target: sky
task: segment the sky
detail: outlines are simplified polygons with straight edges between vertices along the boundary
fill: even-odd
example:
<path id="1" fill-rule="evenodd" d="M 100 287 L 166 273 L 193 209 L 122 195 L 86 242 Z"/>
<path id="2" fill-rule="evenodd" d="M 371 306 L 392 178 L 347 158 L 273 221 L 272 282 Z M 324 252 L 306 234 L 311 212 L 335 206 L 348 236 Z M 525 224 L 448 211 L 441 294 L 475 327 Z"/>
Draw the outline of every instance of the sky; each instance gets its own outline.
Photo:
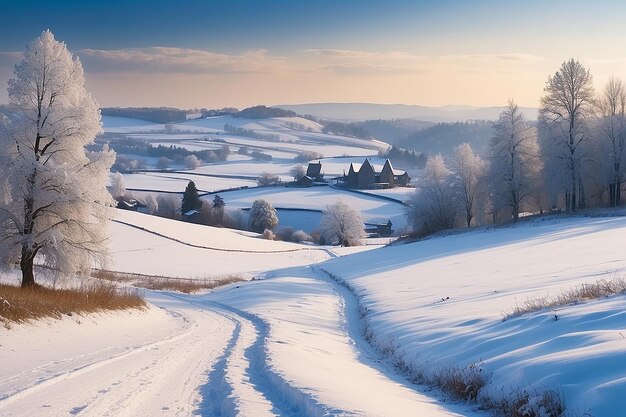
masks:
<path id="1" fill-rule="evenodd" d="M 48 28 L 80 58 L 85 70 L 87 87 L 102 106 L 169 106 L 183 108 L 213 108 L 324 102 L 402 103 L 435 106 L 450 105 L 501 106 L 511 99 L 524 106 L 537 106 L 548 76 L 556 72 L 563 61 L 574 57 L 590 69 L 598 89 L 612 76 L 626 76 L 626 26 L 622 21 L 626 13 L 626 1 L 528 0 L 522 2 L 453 0 L 316 0 L 256 0 L 0 0 L 0 103 L 7 103 L 6 84 L 27 43 Z"/>

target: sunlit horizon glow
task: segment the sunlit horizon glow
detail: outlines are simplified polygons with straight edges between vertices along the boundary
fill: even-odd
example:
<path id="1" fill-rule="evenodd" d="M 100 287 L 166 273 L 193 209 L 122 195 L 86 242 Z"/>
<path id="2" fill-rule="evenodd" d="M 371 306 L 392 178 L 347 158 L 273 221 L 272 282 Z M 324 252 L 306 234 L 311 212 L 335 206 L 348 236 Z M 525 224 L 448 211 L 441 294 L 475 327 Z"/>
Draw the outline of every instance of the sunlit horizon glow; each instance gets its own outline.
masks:
<path id="1" fill-rule="evenodd" d="M 626 54 L 621 45 L 626 29 L 620 21 L 626 6 L 612 0 L 591 4 L 581 1 L 529 1 L 521 4 L 493 1 L 466 2 L 450 1 L 391 1 L 384 4 L 375 1 L 255 2 L 250 0 L 205 2 L 193 0 L 180 7 L 164 0 L 124 2 L 36 1 L 23 2 L 11 0 L 3 8 L 6 23 L 0 27 L 0 102 L 7 103 L 6 85 L 26 43 L 48 28 L 83 61 L 88 87 L 102 106 L 168 106 L 184 108 L 290 104 L 324 102 L 365 102 L 395 104 L 496 106 L 513 99 L 520 105 L 536 107 L 546 81 L 566 59 L 575 58 L 591 70 L 598 89 L 612 76 L 626 78 Z"/>

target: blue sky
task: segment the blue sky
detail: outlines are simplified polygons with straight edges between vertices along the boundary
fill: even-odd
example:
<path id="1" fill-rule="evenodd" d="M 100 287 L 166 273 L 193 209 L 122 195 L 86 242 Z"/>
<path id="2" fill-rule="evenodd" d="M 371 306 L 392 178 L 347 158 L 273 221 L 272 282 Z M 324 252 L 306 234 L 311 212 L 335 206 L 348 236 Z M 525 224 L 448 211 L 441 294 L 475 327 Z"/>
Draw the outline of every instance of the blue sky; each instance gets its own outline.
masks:
<path id="1" fill-rule="evenodd" d="M 546 78 L 564 60 L 574 56 L 592 69 L 598 84 L 626 70 L 622 41 L 626 35 L 622 20 L 626 13 L 626 5 L 618 1 L 498 1 L 407 1 L 339 0 L 331 1 L 169 0 L 88 0 L 0 0 L 2 19 L 0 27 L 0 80 L 3 84 L 27 42 L 48 28 L 84 61 L 88 85 L 103 105 L 243 106 L 262 102 L 268 104 L 321 101 L 367 101 L 433 105 L 454 104 L 497 105 L 512 97 L 525 105 L 535 105 Z M 6 92 L 1 89 L 0 101 L 6 101 Z"/>

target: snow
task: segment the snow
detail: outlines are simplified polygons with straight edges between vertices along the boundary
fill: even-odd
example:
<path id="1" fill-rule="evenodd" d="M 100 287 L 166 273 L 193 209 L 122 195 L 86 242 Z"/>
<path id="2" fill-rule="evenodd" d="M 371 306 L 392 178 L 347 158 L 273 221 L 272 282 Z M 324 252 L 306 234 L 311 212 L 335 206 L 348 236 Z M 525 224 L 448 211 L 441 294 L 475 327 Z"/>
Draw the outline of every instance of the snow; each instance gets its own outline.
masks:
<path id="1" fill-rule="evenodd" d="M 211 192 L 247 186 L 252 187 L 258 186 L 256 180 L 248 180 L 236 178 L 231 178 L 211 177 L 193 174 L 197 171 L 191 171 L 188 173 L 183 172 L 171 173 L 152 173 L 148 172 L 133 174 L 123 174 L 124 182 L 127 189 L 133 189 L 161 191 L 174 192 L 183 192 L 189 181 L 193 181 L 200 192 Z"/>
<path id="2" fill-rule="evenodd" d="M 117 271 L 152 275 L 187 278 L 197 278 L 218 277 L 226 275 L 237 275 L 248 279 L 269 270 L 310 264 L 331 257 L 326 249 L 290 243 L 270 241 L 255 237 L 247 236 L 229 229 L 217 228 L 176 221 L 118 209 L 117 222 L 112 224 L 111 249 L 112 264 L 110 268 Z M 161 262 L 155 260 L 168 260 Z"/>
<path id="3" fill-rule="evenodd" d="M 503 313 L 530 298 L 555 295 L 578 284 L 624 275 L 626 264 L 622 249 L 626 243 L 626 218 L 596 219 L 574 218 L 551 221 L 536 221 L 496 230 L 482 230 L 391 247 L 328 261 L 320 266 L 350 284 L 368 310 L 368 320 L 380 343 L 395 342 L 404 360 L 430 373 L 447 365 L 464 366 L 475 364 L 491 375 L 489 390 L 492 394 L 530 385 L 535 389 L 555 389 L 563 392 L 567 408 L 597 416 L 613 415 L 622 403 L 626 385 L 626 346 L 623 335 L 626 330 L 626 295 L 533 313 L 503 321 Z"/>
<path id="4" fill-rule="evenodd" d="M 261 240 L 248 234 L 172 221 L 121 210 L 112 229 L 113 258 L 123 271 L 189 277 L 234 273 L 261 278 L 199 295 L 145 292 L 152 306 L 149 311 L 70 317 L 0 330 L 0 371 L 0 415 L 31 416 L 36 409 L 47 415 L 187 415 L 264 415 L 477 416 L 482 413 L 441 399 L 441 395 L 406 381 L 364 339 L 359 305 L 367 308 L 366 318 L 375 345 L 395 346 L 396 354 L 416 369 L 434 373 L 442 367 L 476 365 L 490 377 L 486 392 L 499 393 L 531 386 L 530 392 L 553 389 L 563 393 L 568 409 L 579 415 L 612 416 L 621 409 L 626 373 L 626 296 L 621 295 L 524 315 L 503 321 L 503 312 L 531 297 L 554 295 L 577 284 L 625 274 L 626 260 L 621 254 L 626 243 L 626 218 L 551 218 L 527 221 L 509 227 L 479 229 L 391 247 L 327 248 Z M 350 290 L 332 281 L 324 270 L 345 281 Z M 215 244 L 233 251 L 202 249 Z M 283 252 L 287 248 L 303 248 L 294 252 Z M 268 253 L 250 253 L 262 249 Z"/>
<path id="5" fill-rule="evenodd" d="M 220 194 L 229 208 L 249 208 L 254 200 L 262 198 L 268 201 L 276 208 L 306 208 L 312 210 L 324 210 L 327 205 L 342 200 L 352 207 L 360 211 L 365 222 L 372 223 L 387 223 L 388 219 L 392 221 L 394 229 L 403 228 L 406 224 L 404 213 L 404 208 L 402 204 L 340 189 L 324 186 L 307 188 L 262 187 L 226 192 Z"/>

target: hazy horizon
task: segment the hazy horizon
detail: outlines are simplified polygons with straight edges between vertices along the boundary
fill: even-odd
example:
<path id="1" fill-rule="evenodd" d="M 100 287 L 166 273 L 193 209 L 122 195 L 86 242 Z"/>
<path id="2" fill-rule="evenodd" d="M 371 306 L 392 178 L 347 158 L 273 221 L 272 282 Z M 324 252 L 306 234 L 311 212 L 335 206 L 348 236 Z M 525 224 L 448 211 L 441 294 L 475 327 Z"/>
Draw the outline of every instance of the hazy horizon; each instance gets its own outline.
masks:
<path id="1" fill-rule="evenodd" d="M 196 0 L 177 5 L 161 0 L 92 2 L 70 1 L 7 1 L 3 8 L 5 18 L 0 33 L 0 104 L 7 101 L 6 84 L 27 43 L 48 28 L 83 61 L 88 87 L 102 106 L 165 106 L 183 108 L 246 107 L 259 104 L 354 103 L 399 104 L 430 106 L 463 105 L 483 107 L 500 106 L 512 98 L 521 106 L 536 107 L 546 81 L 566 59 L 575 58 L 591 70 L 598 89 L 612 76 L 626 75 L 626 55 L 621 52 L 621 39 L 626 30 L 620 21 L 626 6 L 616 1 L 603 1 L 590 5 L 582 1 L 530 1 L 523 4 L 509 4 L 491 0 L 469 3 L 454 1 L 393 1 L 382 4 L 373 0 L 336 2 L 324 0 L 316 3 L 242 0 L 229 2 L 204 2 Z"/>

